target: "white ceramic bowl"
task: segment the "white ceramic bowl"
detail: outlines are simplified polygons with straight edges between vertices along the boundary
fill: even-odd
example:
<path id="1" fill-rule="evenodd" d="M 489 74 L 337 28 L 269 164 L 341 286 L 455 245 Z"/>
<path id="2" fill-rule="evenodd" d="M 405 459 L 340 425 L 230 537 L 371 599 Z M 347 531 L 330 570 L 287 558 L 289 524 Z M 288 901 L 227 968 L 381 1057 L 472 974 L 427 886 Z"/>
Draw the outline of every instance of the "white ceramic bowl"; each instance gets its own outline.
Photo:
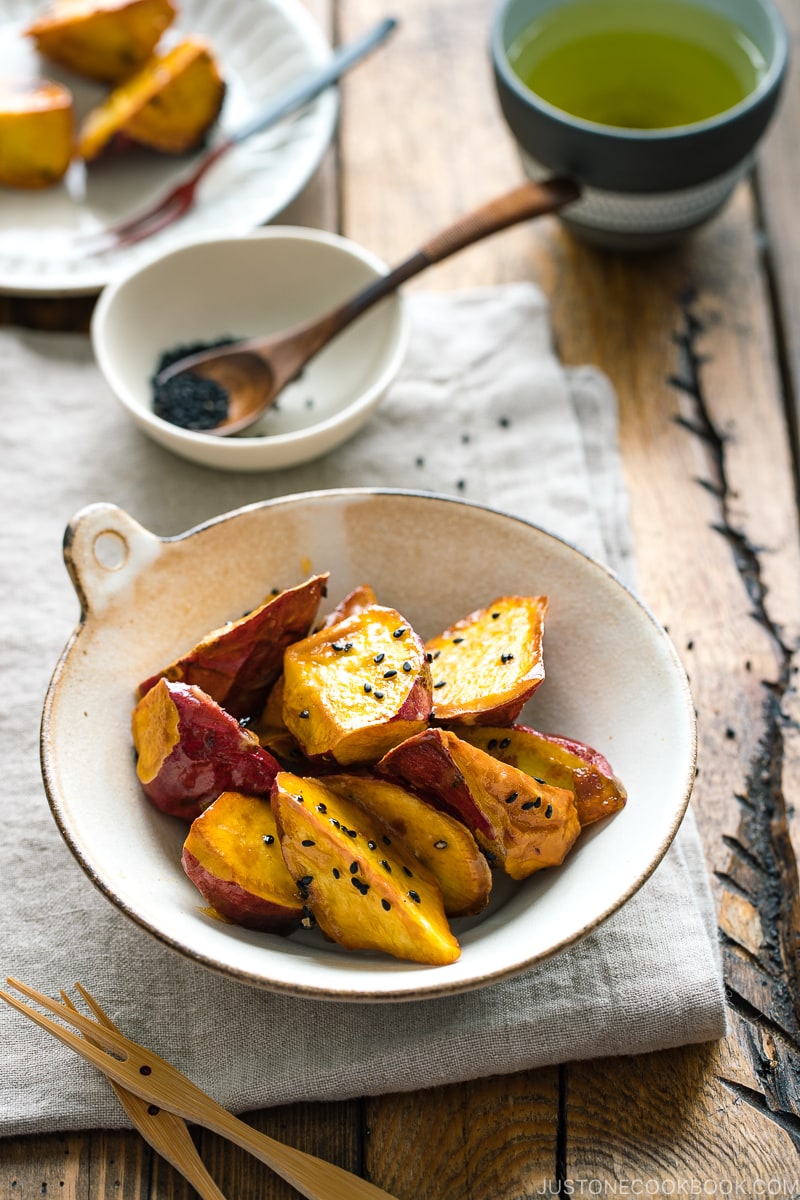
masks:
<path id="1" fill-rule="evenodd" d="M 161 540 L 113 505 L 94 505 L 78 514 L 67 529 L 65 558 L 83 607 L 82 620 L 57 666 L 46 698 L 42 728 L 42 758 L 45 783 L 55 819 L 84 870 L 114 904 L 162 942 L 212 969 L 255 985 L 303 996 L 351 1001 L 405 1000 L 461 992 L 519 972 L 568 947 L 602 922 L 636 892 L 665 854 L 685 813 L 695 770 L 695 720 L 687 679 L 664 629 L 614 576 L 570 546 L 522 520 L 452 499 L 409 492 L 356 489 L 293 496 L 240 509 L 174 539 Z M 604 752 L 629 790 L 624 810 L 584 831 L 563 865 L 513 885 L 498 872 L 489 908 L 478 917 L 452 922 L 463 950 L 459 962 L 443 967 L 422 966 L 376 954 L 347 952 L 306 929 L 284 938 L 224 924 L 207 916 L 202 899 L 179 866 L 186 825 L 159 812 L 143 797 L 135 773 L 129 722 L 136 685 L 212 628 L 256 605 L 273 586 L 289 586 L 323 569 L 331 571 L 328 605 L 366 581 L 426 637 L 502 593 L 547 593 L 550 598 L 545 640 L 547 679 L 522 714 L 541 729 L 573 736 Z"/>
<path id="2" fill-rule="evenodd" d="M 392 295 L 341 334 L 310 363 L 299 380 L 284 390 L 277 407 L 246 433 L 231 439 L 185 430 L 153 414 L 150 381 L 161 353 L 174 347 L 226 337 L 247 338 L 285 329 L 333 307 L 386 271 L 385 263 L 350 240 L 321 231 L 289 227 L 269 227 L 251 234 L 202 240 L 155 258 L 113 282 L 102 292 L 93 316 L 91 334 L 95 357 L 110 387 L 133 420 L 151 438 L 182 457 L 212 467 L 237 471 L 259 471 L 283 468 L 320 457 L 350 437 L 363 425 L 393 380 L 403 360 L 408 340 L 408 321 L 402 297 Z"/>

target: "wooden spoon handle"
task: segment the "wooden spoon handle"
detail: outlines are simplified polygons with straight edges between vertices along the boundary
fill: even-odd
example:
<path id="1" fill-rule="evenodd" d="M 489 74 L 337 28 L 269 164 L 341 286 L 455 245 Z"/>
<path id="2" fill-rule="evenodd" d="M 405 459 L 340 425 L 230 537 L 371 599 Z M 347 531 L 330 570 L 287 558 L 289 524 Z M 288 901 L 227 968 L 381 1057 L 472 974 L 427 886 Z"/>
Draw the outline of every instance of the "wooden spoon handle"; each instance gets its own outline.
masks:
<path id="1" fill-rule="evenodd" d="M 335 336 L 371 307 L 430 266 L 490 235 L 524 220 L 556 211 L 579 197 L 579 187 L 569 179 L 554 178 L 538 182 L 528 182 L 461 217 L 453 224 L 433 237 L 415 253 L 348 300 L 321 318 L 314 318 L 296 331 L 306 334 L 300 352 L 296 341 L 291 348 L 272 347 L 266 339 L 261 345 L 270 351 L 270 360 L 276 380 L 281 386 L 295 375 L 300 367 Z M 259 350 L 260 344 L 253 341 L 249 348 Z"/>

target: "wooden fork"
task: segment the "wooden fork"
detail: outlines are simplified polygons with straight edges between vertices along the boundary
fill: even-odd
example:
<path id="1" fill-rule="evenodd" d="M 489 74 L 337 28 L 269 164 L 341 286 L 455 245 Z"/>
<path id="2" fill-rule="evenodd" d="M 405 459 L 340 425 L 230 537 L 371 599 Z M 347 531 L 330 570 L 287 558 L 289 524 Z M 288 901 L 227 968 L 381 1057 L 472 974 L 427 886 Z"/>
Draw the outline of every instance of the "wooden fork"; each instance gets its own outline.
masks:
<path id="1" fill-rule="evenodd" d="M 175 1114 L 150 1103 L 110 1078 L 109 1083 L 138 1131 L 160 1156 L 172 1164 L 187 1180 L 203 1200 L 226 1200 L 202 1161 L 184 1120 Z M 87 989 L 76 983 L 75 987 L 92 1011 L 99 1022 L 109 1029 L 121 1032 Z M 73 1013 L 78 1011 L 66 993 L 61 991 L 62 1000 Z"/>
<path id="2" fill-rule="evenodd" d="M 102 1071 L 108 1078 L 148 1102 L 213 1131 L 233 1142 L 269 1167 L 309 1200 L 395 1200 L 389 1194 L 371 1183 L 341 1168 L 260 1133 L 227 1111 L 160 1056 L 125 1037 L 118 1031 L 75 1011 L 73 1007 L 55 1000 L 9 976 L 8 985 L 39 1004 L 82 1033 L 82 1037 L 42 1014 L 13 995 L 0 990 L 0 997 Z"/>

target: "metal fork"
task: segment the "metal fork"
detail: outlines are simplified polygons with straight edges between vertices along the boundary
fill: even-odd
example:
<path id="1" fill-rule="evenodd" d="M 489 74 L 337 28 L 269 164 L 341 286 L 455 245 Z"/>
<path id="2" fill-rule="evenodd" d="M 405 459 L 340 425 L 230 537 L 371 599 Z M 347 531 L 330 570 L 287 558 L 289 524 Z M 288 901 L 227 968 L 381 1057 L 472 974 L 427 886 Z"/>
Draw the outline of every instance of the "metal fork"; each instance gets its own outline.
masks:
<path id="1" fill-rule="evenodd" d="M 175 1114 L 150 1103 L 113 1080 L 108 1080 L 135 1127 L 156 1152 L 180 1172 L 203 1200 L 226 1200 L 202 1161 L 184 1120 Z M 76 983 L 76 989 L 92 1011 L 99 1022 L 108 1029 L 121 1032 L 87 989 Z M 78 1011 L 66 993 L 61 991 L 62 1000 L 73 1013 Z"/>
<path id="2" fill-rule="evenodd" d="M 370 31 L 352 43 L 336 50 L 326 65 L 305 75 L 273 99 L 269 105 L 211 149 L 200 161 L 192 173 L 149 209 L 128 220 L 76 239 L 84 253 L 96 254 L 131 245 L 152 236 L 181 219 L 193 207 L 199 183 L 223 155 L 255 134 L 263 131 L 308 104 L 387 38 L 397 26 L 396 18 L 386 18 Z"/>
<path id="3" fill-rule="evenodd" d="M 13 978 L 7 978 L 8 985 L 39 1004 L 82 1033 L 83 1038 L 5 991 L 0 991 L 1 998 L 98 1068 L 110 1079 L 148 1102 L 219 1134 L 251 1154 L 273 1170 L 308 1200 L 392 1200 L 396 1199 L 372 1183 L 337 1166 L 260 1133 L 227 1111 L 164 1059 L 103 1024 L 88 1017 Z"/>

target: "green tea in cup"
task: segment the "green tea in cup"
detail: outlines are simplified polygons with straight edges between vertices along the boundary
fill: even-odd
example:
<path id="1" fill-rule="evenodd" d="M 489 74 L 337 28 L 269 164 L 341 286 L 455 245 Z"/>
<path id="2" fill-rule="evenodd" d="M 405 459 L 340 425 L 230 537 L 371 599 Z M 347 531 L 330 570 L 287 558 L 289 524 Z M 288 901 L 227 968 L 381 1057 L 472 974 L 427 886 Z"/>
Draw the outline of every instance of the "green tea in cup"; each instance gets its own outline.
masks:
<path id="1" fill-rule="evenodd" d="M 659 130 L 703 122 L 738 105 L 754 92 L 769 67 L 757 45 L 733 19 L 717 9 L 699 6 L 686 0 L 577 0 L 544 10 L 518 34 L 508 51 L 508 62 L 521 81 L 544 101 L 579 119 L 618 128 Z"/>

